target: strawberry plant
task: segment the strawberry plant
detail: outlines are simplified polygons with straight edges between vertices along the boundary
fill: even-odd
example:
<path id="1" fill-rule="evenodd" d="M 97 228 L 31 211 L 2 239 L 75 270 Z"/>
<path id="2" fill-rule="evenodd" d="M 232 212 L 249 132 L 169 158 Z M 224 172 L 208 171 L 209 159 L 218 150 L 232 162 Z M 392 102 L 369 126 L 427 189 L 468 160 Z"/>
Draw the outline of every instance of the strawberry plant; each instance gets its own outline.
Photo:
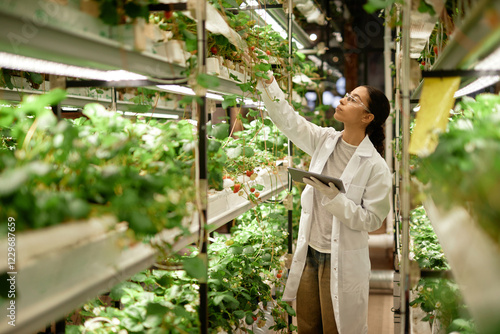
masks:
<path id="1" fill-rule="evenodd" d="M 209 299 L 209 331 L 214 334 L 222 330 L 231 332 L 246 325 L 263 326 L 265 322 L 263 315 L 265 311 L 272 312 L 275 320 L 273 330 L 286 330 L 287 324 L 282 319 L 285 314 L 295 315 L 295 311 L 285 302 L 274 302 L 271 285 L 275 284 L 281 287 L 283 283 L 276 278 L 276 272 L 283 267 L 283 256 L 286 251 L 286 233 L 283 215 L 278 213 L 275 207 L 270 205 L 263 205 L 261 210 L 253 210 L 241 216 L 232 231 L 230 239 L 224 236 L 215 234 L 208 249 L 210 261 L 208 271 Z M 135 275 L 128 281 L 120 283 L 111 290 L 110 297 L 122 304 L 121 310 L 99 300 L 88 302 L 80 313 L 85 318 L 85 323 L 68 326 L 70 333 L 102 333 L 125 330 L 129 332 L 158 333 L 164 332 L 179 333 L 199 333 L 198 313 L 198 289 L 197 280 L 190 276 L 197 276 L 204 271 L 203 262 L 189 261 L 196 258 L 197 251 L 193 249 L 190 256 L 184 256 L 177 261 L 184 261 L 185 271 L 147 270 Z"/>
<path id="2" fill-rule="evenodd" d="M 139 235 L 153 234 L 165 228 L 180 226 L 183 218 L 190 214 L 184 203 L 193 201 L 194 189 L 191 173 L 193 159 L 192 146 L 188 145 L 193 141 L 193 128 L 188 122 L 166 123 L 138 121 L 133 122 L 96 104 L 86 105 L 84 112 L 88 119 L 81 118 L 72 122 L 67 120 L 57 121 L 51 110 L 46 110 L 45 106 L 57 103 L 65 97 L 64 91 L 56 91 L 37 97 L 29 97 L 18 107 L 3 107 L 0 111 L 0 124 L 4 138 L 10 138 L 2 141 L 4 146 L 0 153 L 1 217 L 23 217 L 17 227 L 18 230 L 39 228 L 72 220 L 110 213 L 129 223 L 129 227 Z M 158 216 L 158 212 L 169 213 Z"/>

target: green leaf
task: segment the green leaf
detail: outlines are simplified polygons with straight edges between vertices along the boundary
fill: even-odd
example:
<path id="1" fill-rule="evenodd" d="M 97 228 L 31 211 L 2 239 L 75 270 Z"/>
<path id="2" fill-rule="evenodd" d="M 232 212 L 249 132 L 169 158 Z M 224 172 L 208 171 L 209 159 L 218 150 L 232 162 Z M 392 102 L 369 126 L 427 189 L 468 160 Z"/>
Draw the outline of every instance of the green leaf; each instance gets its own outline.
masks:
<path id="1" fill-rule="evenodd" d="M 99 17 L 103 20 L 104 23 L 111 25 L 118 25 L 119 21 L 119 17 L 118 13 L 117 8 L 113 2 L 109 1 L 102 1 L 100 5 L 100 13 Z"/>
<path id="2" fill-rule="evenodd" d="M 7 127 L 11 126 L 15 118 L 14 115 L 15 113 L 13 109 L 9 107 L 0 107 L 0 127 L 6 128 Z M 0 104 L 8 104 L 7 102 L 3 101 L 0 100 Z"/>
<path id="3" fill-rule="evenodd" d="M 228 123 L 220 123 L 212 126 L 211 131 L 211 135 L 217 139 L 221 140 L 227 138 L 229 134 L 229 130 L 230 126 Z"/>
<path id="4" fill-rule="evenodd" d="M 243 254 L 246 255 L 252 255 L 255 251 L 253 247 L 254 246 L 248 245 L 250 246 L 246 246 L 243 250 Z"/>
<path id="5" fill-rule="evenodd" d="M 235 159 L 241 156 L 243 152 L 242 153 L 242 148 L 243 147 L 239 146 L 235 148 L 227 148 L 226 150 L 226 154 L 229 160 L 230 159 Z"/>
<path id="6" fill-rule="evenodd" d="M 237 96 L 233 95 L 225 95 L 224 97 L 224 101 L 222 101 L 222 108 L 225 109 L 231 106 L 236 106 L 237 103 L 236 98 L 237 100 Z"/>
<path id="7" fill-rule="evenodd" d="M 136 321 L 136 320 L 129 318 L 123 318 L 121 321 L 121 325 L 126 329 L 131 332 L 139 332 L 143 330 L 144 328 L 144 326 Z"/>
<path id="8" fill-rule="evenodd" d="M 118 284 L 111 289 L 110 294 L 110 298 L 114 300 L 119 301 L 126 293 L 127 295 L 126 289 L 137 291 L 141 291 L 144 289 L 139 284 L 125 281 Z"/>
<path id="9" fill-rule="evenodd" d="M 81 334 L 83 330 L 83 326 L 77 325 L 66 325 L 65 328 L 65 334 Z"/>
<path id="10" fill-rule="evenodd" d="M 143 272 L 139 272 L 130 278 L 130 280 L 137 282 L 143 282 L 148 279 L 148 276 Z"/>
<path id="11" fill-rule="evenodd" d="M 242 310 L 235 310 L 233 314 L 235 315 L 237 319 L 241 319 L 245 316 L 245 312 Z"/>
<path id="12" fill-rule="evenodd" d="M 150 111 L 151 109 L 151 105 L 147 104 L 135 104 L 128 106 L 127 110 L 133 112 L 138 113 L 146 113 Z"/>
<path id="13" fill-rule="evenodd" d="M 254 156 L 255 154 L 254 150 L 250 147 L 244 147 L 244 153 L 245 157 L 249 158 Z"/>
<path id="14" fill-rule="evenodd" d="M 214 88 L 219 86 L 220 85 L 219 78 L 215 76 L 210 75 L 203 73 L 197 75 L 197 83 L 201 86 L 205 88 Z"/>
<path id="15" fill-rule="evenodd" d="M 285 309 L 286 307 L 286 311 L 289 315 L 293 316 L 296 316 L 296 312 L 290 305 L 286 304 Z"/>
<path id="16" fill-rule="evenodd" d="M 202 258 L 197 256 L 198 257 L 187 258 L 183 259 L 183 265 L 187 275 L 188 275 L 203 282 L 204 280 L 206 283 L 207 277 L 207 268 L 205 263 L 203 259 Z"/>
<path id="17" fill-rule="evenodd" d="M 42 84 L 44 80 L 44 78 L 41 74 L 33 72 L 31 72 L 30 75 L 31 81 L 36 84 Z"/>
<path id="18" fill-rule="evenodd" d="M 298 51 L 296 53 L 295 51 L 295 55 L 302 61 L 305 61 L 306 59 L 306 55 Z"/>
<path id="19" fill-rule="evenodd" d="M 179 101 L 179 105 L 184 106 L 188 105 L 192 103 L 194 99 L 194 96 L 190 95 L 186 95 Z"/>
<path id="20" fill-rule="evenodd" d="M 162 324 L 163 318 L 163 317 L 169 310 L 167 307 L 162 305 L 158 303 L 149 303 L 146 308 L 146 319 L 144 323 L 144 326 L 149 328 L 158 327 Z"/>
<path id="21" fill-rule="evenodd" d="M 237 84 L 237 85 L 242 91 L 243 92 L 249 92 L 247 91 L 253 92 L 254 84 L 253 86 L 252 82 L 246 82 L 248 83 Z"/>

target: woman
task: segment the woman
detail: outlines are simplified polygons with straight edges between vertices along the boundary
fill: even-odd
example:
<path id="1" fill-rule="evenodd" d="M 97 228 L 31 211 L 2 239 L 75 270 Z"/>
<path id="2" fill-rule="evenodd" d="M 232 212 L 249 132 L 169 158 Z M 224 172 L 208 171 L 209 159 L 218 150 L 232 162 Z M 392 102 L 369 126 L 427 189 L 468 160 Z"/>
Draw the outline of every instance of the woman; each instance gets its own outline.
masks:
<path id="1" fill-rule="evenodd" d="M 382 157 L 384 136 L 383 125 L 390 112 L 389 102 L 383 93 L 369 86 L 360 86 L 344 96 L 333 117 L 344 124 L 344 131 L 316 126 L 299 116 L 287 102 L 283 93 L 271 75 L 269 80 L 258 84 L 269 115 L 278 128 L 297 146 L 312 157 L 309 171 L 342 178 L 347 193 L 340 193 L 332 183 L 325 185 L 313 178 L 303 180 L 307 184 L 301 198 L 302 208 L 297 245 L 283 297 L 285 301 L 297 300 L 297 321 L 299 334 L 339 333 L 344 334 L 367 334 L 367 326 L 370 265 L 368 245 L 368 233 L 380 228 L 390 209 L 390 198 L 392 187 L 392 177 L 386 162 Z"/>

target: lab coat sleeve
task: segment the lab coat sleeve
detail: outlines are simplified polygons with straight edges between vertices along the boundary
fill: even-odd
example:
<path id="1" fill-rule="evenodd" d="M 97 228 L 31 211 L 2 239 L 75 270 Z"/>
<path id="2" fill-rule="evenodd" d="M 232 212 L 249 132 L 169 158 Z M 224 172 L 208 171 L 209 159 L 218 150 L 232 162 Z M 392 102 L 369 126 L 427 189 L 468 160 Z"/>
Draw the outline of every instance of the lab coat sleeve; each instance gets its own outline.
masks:
<path id="1" fill-rule="evenodd" d="M 303 151 L 312 156 L 318 143 L 327 131 L 335 131 L 332 129 L 324 128 L 316 125 L 308 121 L 297 113 L 289 104 L 285 97 L 285 95 L 278 85 L 275 79 L 271 84 L 267 85 L 261 82 L 256 86 L 262 93 L 262 99 L 266 107 L 268 114 L 273 122 L 283 133 L 288 138 Z"/>
<path id="2" fill-rule="evenodd" d="M 387 216 L 390 210 L 390 197 L 392 186 L 392 178 L 388 168 L 380 168 L 382 169 L 372 174 L 363 192 L 361 204 L 357 204 L 343 193 L 339 193 L 336 197 L 330 200 L 326 197 L 322 197 L 322 205 L 337 218 L 341 223 L 354 230 L 371 232 L 377 230 L 381 226 L 383 221 Z"/>

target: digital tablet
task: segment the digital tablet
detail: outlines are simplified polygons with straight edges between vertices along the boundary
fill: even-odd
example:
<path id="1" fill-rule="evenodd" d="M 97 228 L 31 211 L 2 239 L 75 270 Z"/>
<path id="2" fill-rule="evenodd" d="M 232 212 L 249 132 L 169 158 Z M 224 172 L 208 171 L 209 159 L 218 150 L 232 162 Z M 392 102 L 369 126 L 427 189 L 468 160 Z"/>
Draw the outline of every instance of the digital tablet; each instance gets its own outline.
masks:
<path id="1" fill-rule="evenodd" d="M 343 182 L 341 179 L 331 177 L 303 170 L 289 167 L 288 170 L 291 175 L 292 179 L 293 180 L 297 182 L 303 183 L 303 177 L 307 178 L 314 177 L 322 182 L 327 185 L 331 182 L 341 191 L 339 192 L 345 193 Z"/>

